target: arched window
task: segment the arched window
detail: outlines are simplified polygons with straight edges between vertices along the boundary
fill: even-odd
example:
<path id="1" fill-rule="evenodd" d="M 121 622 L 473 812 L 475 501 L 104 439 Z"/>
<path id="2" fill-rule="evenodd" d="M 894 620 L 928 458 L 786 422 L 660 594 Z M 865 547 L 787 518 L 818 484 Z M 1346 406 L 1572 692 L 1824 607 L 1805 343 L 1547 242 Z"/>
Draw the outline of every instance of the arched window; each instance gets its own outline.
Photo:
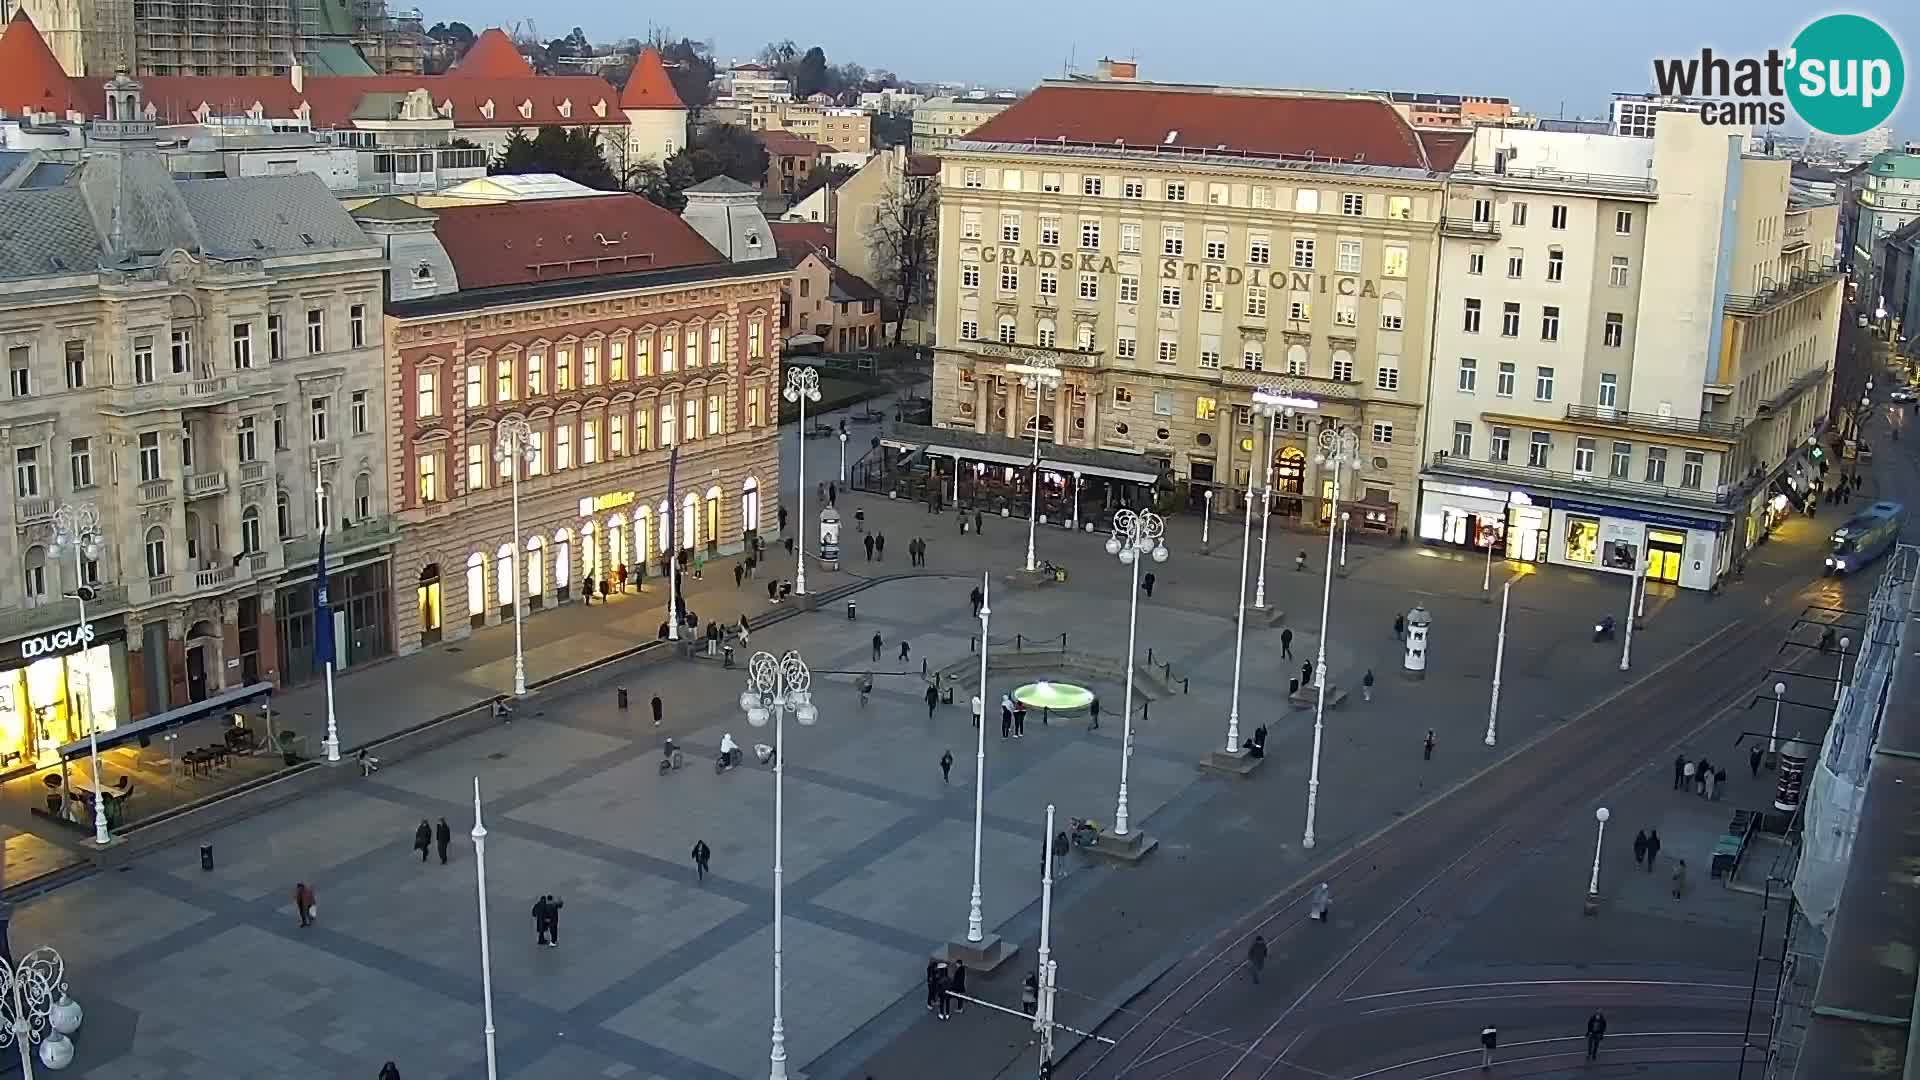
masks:
<path id="1" fill-rule="evenodd" d="M 276 509 L 277 539 L 284 539 L 292 534 L 292 526 L 290 514 L 290 498 L 288 492 L 284 489 L 279 489 L 276 494 Z"/>
<path id="2" fill-rule="evenodd" d="M 1287 350 L 1287 374 L 1303 376 L 1308 374 L 1308 353 L 1306 347 L 1300 344 L 1291 344 Z"/>
<path id="3" fill-rule="evenodd" d="M 467 561 L 467 583 L 466 587 L 469 617 L 477 626 L 484 618 L 486 607 L 485 559 L 482 552 L 471 553 Z"/>
<path id="4" fill-rule="evenodd" d="M 441 611 L 441 589 L 440 570 L 437 563 L 428 563 L 420 572 L 416 589 L 416 607 L 422 645 L 439 641 L 442 622 Z"/>
<path id="5" fill-rule="evenodd" d="M 694 494 L 690 493 L 683 498 L 681 518 L 678 529 L 680 549 L 689 550 L 695 546 L 697 533 L 698 499 Z"/>
<path id="6" fill-rule="evenodd" d="M 502 545 L 497 549 L 495 570 L 497 602 L 501 607 L 510 608 L 513 603 L 514 579 L 514 549 L 512 543 Z"/>
<path id="7" fill-rule="evenodd" d="M 615 570 L 626 563 L 627 520 L 624 514 L 615 513 L 607 520 L 607 536 L 608 564 L 609 568 Z"/>
<path id="8" fill-rule="evenodd" d="M 720 508 L 724 490 L 718 485 L 712 485 L 705 494 L 704 534 L 703 539 L 710 546 L 717 545 L 720 539 Z"/>
<path id="9" fill-rule="evenodd" d="M 262 542 L 260 516 L 258 508 L 250 505 L 243 510 L 241 521 L 241 540 L 243 553 L 250 555 L 259 554 L 264 550 Z"/>
<path id="10" fill-rule="evenodd" d="M 561 528 L 556 534 L 554 540 L 554 577 L 556 590 L 566 590 L 570 584 L 571 557 L 573 542 L 573 535 L 570 529 Z"/>
<path id="11" fill-rule="evenodd" d="M 1076 334 L 1076 346 L 1080 351 L 1089 352 L 1093 350 L 1094 336 L 1094 328 L 1091 323 L 1078 323 Z"/>
<path id="12" fill-rule="evenodd" d="M 364 521 L 371 517 L 371 474 L 363 471 L 355 477 L 352 516 L 354 521 Z"/>
<path id="13" fill-rule="evenodd" d="M 759 516 L 759 499 L 757 478 L 749 475 L 743 483 L 741 500 L 743 529 L 752 532 L 760 529 Z"/>
<path id="14" fill-rule="evenodd" d="M 633 519 L 634 532 L 633 543 L 633 555 L 635 564 L 643 567 L 651 553 L 651 509 L 643 506 L 635 511 Z"/>
<path id="15" fill-rule="evenodd" d="M 599 568 L 598 536 L 595 522 L 589 520 L 582 523 L 580 538 L 581 543 L 580 564 L 584 576 L 596 576 Z"/>
<path id="16" fill-rule="evenodd" d="M 147 530 L 144 547 L 146 570 L 149 578 L 164 578 L 169 574 L 165 531 L 161 527 L 155 526 Z"/>
<path id="17" fill-rule="evenodd" d="M 1053 348 L 1056 344 L 1057 333 L 1055 321 L 1050 318 L 1041 318 L 1038 323 L 1037 332 L 1037 343 L 1044 348 Z"/>
<path id="18" fill-rule="evenodd" d="M 24 590 L 27 606 L 38 606 L 45 601 L 47 593 L 46 568 L 46 549 L 36 544 L 27 550 L 24 557 Z"/>
<path id="19" fill-rule="evenodd" d="M 543 537 L 536 535 L 528 537 L 525 544 L 527 564 L 526 595 L 535 598 L 542 596 L 544 592 L 544 566 Z"/>
<path id="20" fill-rule="evenodd" d="M 1012 316 L 1001 316 L 998 322 L 998 340 L 1003 344 L 1015 344 L 1017 340 L 1017 324 Z"/>

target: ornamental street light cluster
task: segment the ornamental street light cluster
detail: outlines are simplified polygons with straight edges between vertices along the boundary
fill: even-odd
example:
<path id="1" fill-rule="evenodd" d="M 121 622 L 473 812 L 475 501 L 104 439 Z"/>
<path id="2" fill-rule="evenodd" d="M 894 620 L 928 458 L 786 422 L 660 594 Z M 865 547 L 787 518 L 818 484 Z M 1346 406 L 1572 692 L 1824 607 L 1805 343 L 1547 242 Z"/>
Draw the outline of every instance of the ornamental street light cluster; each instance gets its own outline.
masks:
<path id="1" fill-rule="evenodd" d="M 1334 545 L 1343 469 L 1359 467 L 1360 462 L 1358 434 L 1351 429 L 1330 427 L 1319 433 L 1316 460 L 1321 466 L 1332 470 L 1332 481 L 1328 544 L 1320 629 L 1314 673 L 1314 680 L 1317 691 L 1307 807 L 1303 840 L 1303 847 L 1312 848 L 1315 844 L 1315 827 L 1327 684 L 1326 642 L 1335 551 Z"/>
<path id="2" fill-rule="evenodd" d="M 56 508 L 53 517 L 53 541 L 50 550 L 56 558 L 70 552 L 73 558 L 75 589 L 71 594 L 78 603 L 78 624 L 83 634 L 88 624 L 86 603 L 95 596 L 87 567 L 95 565 L 101 554 L 103 536 L 100 513 L 94 504 L 69 504 Z M 93 704 L 90 700 L 86 705 L 90 762 L 93 792 L 93 817 L 96 845 L 108 846 L 112 840 L 106 815 L 104 789 L 102 785 L 97 730 L 93 717 Z"/>
<path id="3" fill-rule="evenodd" d="M 1130 671 L 1135 656 L 1139 587 L 1139 563 L 1142 555 L 1163 563 L 1169 554 L 1163 542 L 1166 522 L 1154 512 L 1123 509 L 1116 513 L 1111 534 L 1104 548 L 1131 569 L 1130 608 L 1126 665 L 1130 673 L 1125 679 L 1123 707 L 1123 733 L 1119 790 L 1113 832 L 1118 837 L 1128 836 L 1128 766 L 1133 747 L 1131 734 L 1133 682 Z"/>
<path id="4" fill-rule="evenodd" d="M 495 453 L 497 463 L 509 472 L 511 479 L 512 533 L 512 555 L 508 561 L 514 621 L 514 695 L 523 697 L 527 691 L 522 621 L 521 577 L 519 565 L 523 549 L 520 514 L 520 479 L 523 465 L 530 472 L 539 456 L 529 424 L 524 417 L 512 416 L 501 421 L 498 426 Z"/>
<path id="5" fill-rule="evenodd" d="M 785 400 L 798 406 L 798 437 L 800 441 L 798 460 L 798 519 L 796 533 L 796 566 L 794 592 L 795 596 L 804 596 L 806 592 L 805 578 L 806 488 L 806 408 L 808 401 L 817 402 L 821 399 L 819 374 L 816 368 L 802 366 L 788 367 L 783 394 Z"/>
<path id="6" fill-rule="evenodd" d="M 1037 519 L 1037 502 L 1040 474 L 1041 414 L 1046 392 L 1058 387 L 1062 375 L 1055 364 L 1016 364 L 1006 366 L 1007 373 L 1019 375 L 1022 384 L 1034 398 L 1034 442 L 1030 481 L 1030 510 L 1025 569 L 1030 573 L 1036 570 L 1035 534 Z"/>
<path id="7" fill-rule="evenodd" d="M 34 949 L 11 964 L 0 957 L 0 1049 L 14 1047 L 19 1055 L 23 1078 L 33 1080 L 33 1047 L 38 1045 L 41 1064 L 57 1072 L 71 1065 L 75 1051 L 70 1036 L 77 1033 L 84 1019 L 84 1010 L 68 994 L 69 985 L 65 979 L 63 958 L 56 950 L 45 946 Z"/>
<path id="8" fill-rule="evenodd" d="M 1256 414 L 1266 418 L 1266 444 L 1262 459 L 1263 475 L 1261 556 L 1253 606 L 1261 611 L 1266 609 L 1265 593 L 1268 539 L 1273 488 L 1272 447 L 1280 421 L 1284 418 L 1289 421 L 1301 412 L 1318 410 L 1319 403 L 1314 399 L 1289 396 L 1277 387 L 1263 384 L 1256 387 L 1252 395 L 1252 408 Z"/>

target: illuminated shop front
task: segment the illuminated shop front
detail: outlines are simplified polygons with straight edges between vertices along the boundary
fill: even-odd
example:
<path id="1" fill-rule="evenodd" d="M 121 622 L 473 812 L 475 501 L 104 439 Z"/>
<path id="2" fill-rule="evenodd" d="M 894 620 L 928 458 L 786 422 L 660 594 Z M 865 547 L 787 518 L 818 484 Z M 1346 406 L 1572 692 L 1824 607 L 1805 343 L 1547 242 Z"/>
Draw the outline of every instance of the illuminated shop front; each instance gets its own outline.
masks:
<path id="1" fill-rule="evenodd" d="M 123 619 L 118 617 L 77 625 L 68 625 L 0 645 L 0 771 L 8 772 L 57 764 L 60 746 L 86 737 L 91 731 L 107 732 L 121 726 L 128 714 L 125 686 L 125 631 Z"/>

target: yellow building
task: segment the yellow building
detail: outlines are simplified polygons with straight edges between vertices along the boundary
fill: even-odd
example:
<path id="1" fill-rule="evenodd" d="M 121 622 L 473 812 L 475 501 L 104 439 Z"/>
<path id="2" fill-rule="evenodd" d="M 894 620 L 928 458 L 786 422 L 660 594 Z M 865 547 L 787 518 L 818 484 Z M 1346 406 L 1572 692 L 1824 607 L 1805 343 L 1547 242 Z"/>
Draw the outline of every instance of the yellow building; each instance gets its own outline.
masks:
<path id="1" fill-rule="evenodd" d="M 1189 480 L 1193 494 L 1222 487 L 1225 505 L 1266 474 L 1259 455 L 1272 454 L 1277 514 L 1326 516 L 1334 478 L 1313 461 L 1321 432 L 1350 429 L 1358 437 L 1361 463 L 1343 478 L 1342 497 L 1361 502 L 1354 526 L 1396 532 L 1414 507 L 1430 332 L 1430 304 L 1445 171 L 1460 146 L 1457 135 L 1437 136 L 1432 147 L 1381 97 L 1096 80 L 1049 82 L 942 153 L 933 424 L 950 429 L 1005 437 L 1010 448 L 1036 431 L 1059 445 L 1134 454 L 1142 471 Z M 1260 385 L 1294 402 L 1268 452 L 1251 404 Z M 1066 379 L 1039 408 L 1008 365 L 1057 363 Z"/>

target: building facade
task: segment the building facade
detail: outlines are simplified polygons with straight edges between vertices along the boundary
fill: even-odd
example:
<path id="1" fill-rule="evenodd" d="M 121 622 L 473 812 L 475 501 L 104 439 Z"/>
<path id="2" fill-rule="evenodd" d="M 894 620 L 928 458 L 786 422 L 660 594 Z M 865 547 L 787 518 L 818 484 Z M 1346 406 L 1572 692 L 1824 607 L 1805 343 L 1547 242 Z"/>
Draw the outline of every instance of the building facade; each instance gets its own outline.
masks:
<path id="1" fill-rule="evenodd" d="M 1335 478 L 1313 462 L 1320 433 L 1349 430 L 1359 438 L 1360 467 L 1343 478 L 1342 497 L 1362 504 L 1354 526 L 1393 533 L 1414 506 L 1434 271 L 1446 165 L 1384 100 L 1371 95 L 1327 95 L 1081 79 L 1047 84 L 942 153 L 933 424 L 1015 439 L 1033 437 L 1134 456 L 1134 471 L 1167 475 L 1235 497 L 1272 462 L 1277 513 L 1311 522 L 1328 518 Z M 1252 413 L 1252 393 L 1265 384 L 1293 401 L 1271 446 Z M 1065 381 L 1038 404 L 1008 366 L 1037 361 L 1058 365 Z"/>
<path id="2" fill-rule="evenodd" d="M 934 97 L 921 102 L 912 109 L 911 147 L 915 153 L 928 154 L 936 152 L 952 140 L 965 137 L 1013 104 L 1012 98 L 966 97 Z"/>
<path id="3" fill-rule="evenodd" d="M 781 288 L 789 274 L 769 241 L 730 261 L 693 226 L 633 194 L 428 210 L 384 199 L 357 212 L 368 230 L 395 249 L 388 320 L 386 493 L 398 509 L 397 572 L 415 591 L 397 610 L 397 641 L 403 654 L 512 617 L 516 598 L 531 610 L 577 599 L 588 582 L 659 580 L 672 550 L 708 555 L 734 550 L 777 523 L 777 338 Z M 501 455 L 502 430 L 525 424 L 517 454 Z"/>
<path id="4" fill-rule="evenodd" d="M 0 769 L 36 764 L 67 740 L 259 682 L 296 683 L 311 677 L 315 616 L 333 619 L 341 665 L 352 666 L 391 652 L 386 569 L 391 533 L 385 497 L 380 375 L 383 255 L 311 175 L 176 182 L 154 147 L 137 82 L 119 78 L 103 88 L 108 119 L 92 124 L 86 157 L 62 185 L 0 193 L 0 228 L 14 238 L 0 252 L 8 301 L 0 321 L 10 392 L 0 415 L 13 482 L 0 554 L 13 569 L 0 583 Z M 97 509 L 102 535 L 94 558 L 59 543 L 63 507 Z M 315 613 L 313 579 L 322 526 L 327 528 L 334 606 Z M 83 582 L 96 591 L 82 624 L 70 595 Z"/>
<path id="5" fill-rule="evenodd" d="M 348 75 L 420 72 L 425 40 L 417 10 L 390 11 L 384 0 L 355 0 L 350 4 L 323 4 L 314 0 L 279 0 L 243 5 L 137 0 L 0 0 L 0 23 L 24 12 L 40 27 L 67 74 L 100 82 L 122 67 L 139 76 L 201 75 L 206 76 L 284 75 L 297 63 L 312 72 Z"/>
<path id="6" fill-rule="evenodd" d="M 1480 128 L 1453 171 L 1441 241 L 1419 534 L 1424 542 L 1627 575 L 1644 566 L 1650 578 L 1692 588 L 1710 587 L 1807 488 L 1801 448 L 1825 419 L 1840 302 L 1832 203 L 1808 204 L 1792 194 L 1789 161 L 1745 155 L 1743 132 L 1706 127 L 1695 114 L 1668 112 L 1648 138 Z"/>
<path id="7" fill-rule="evenodd" d="M 1853 247 L 1851 253 L 1852 270 L 1865 298 L 1870 302 L 1875 298 L 1869 293 L 1881 279 L 1886 259 L 1885 242 L 1887 237 L 1920 217 L 1920 144 L 1913 144 L 1901 150 L 1881 152 L 1868 161 L 1861 175 L 1857 196 L 1855 225 L 1849 232 Z"/>

